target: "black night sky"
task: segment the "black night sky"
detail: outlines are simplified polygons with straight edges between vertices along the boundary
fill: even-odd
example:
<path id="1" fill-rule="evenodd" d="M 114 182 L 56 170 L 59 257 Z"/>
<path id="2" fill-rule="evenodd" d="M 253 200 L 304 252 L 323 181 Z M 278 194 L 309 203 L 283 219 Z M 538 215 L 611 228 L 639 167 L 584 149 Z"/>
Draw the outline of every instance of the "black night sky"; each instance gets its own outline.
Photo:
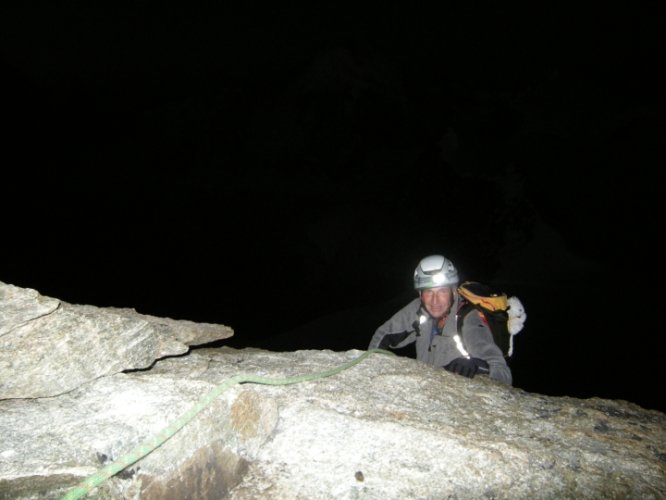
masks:
<path id="1" fill-rule="evenodd" d="M 663 395 L 664 319 L 662 215 L 665 122 L 663 69 L 664 3 L 644 1 L 569 7 L 560 2 L 456 2 L 434 9 L 385 2 L 359 7 L 284 4 L 171 7 L 166 3 L 114 3 L 107 8 L 87 2 L 26 2 L 0 8 L 0 60 L 3 73 L 2 210 L 0 280 L 73 303 L 132 308 L 146 314 L 229 325 L 236 331 L 228 346 L 279 349 L 365 349 L 375 329 L 414 296 L 410 275 L 421 257 L 441 252 L 455 262 L 464 278 L 491 283 L 522 299 L 529 316 L 510 363 L 516 387 L 549 395 L 624 399 L 666 412 Z"/>

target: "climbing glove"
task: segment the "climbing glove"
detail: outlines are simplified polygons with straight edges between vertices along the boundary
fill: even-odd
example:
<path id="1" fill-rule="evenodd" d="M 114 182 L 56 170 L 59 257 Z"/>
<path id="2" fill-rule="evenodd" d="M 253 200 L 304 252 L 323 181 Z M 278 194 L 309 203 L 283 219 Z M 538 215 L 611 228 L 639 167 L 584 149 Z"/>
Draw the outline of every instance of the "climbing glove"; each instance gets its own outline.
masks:
<path id="1" fill-rule="evenodd" d="M 487 362 L 479 358 L 471 358 L 459 357 L 450 362 L 449 364 L 444 367 L 446 370 L 472 379 L 478 372 L 485 373 L 489 373 L 489 366 Z"/>

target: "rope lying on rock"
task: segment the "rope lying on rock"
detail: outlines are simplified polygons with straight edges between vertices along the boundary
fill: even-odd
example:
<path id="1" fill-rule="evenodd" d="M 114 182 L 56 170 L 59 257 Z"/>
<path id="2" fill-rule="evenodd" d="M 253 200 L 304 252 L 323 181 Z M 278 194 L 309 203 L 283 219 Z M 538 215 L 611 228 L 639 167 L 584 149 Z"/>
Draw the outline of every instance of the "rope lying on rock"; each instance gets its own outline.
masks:
<path id="1" fill-rule="evenodd" d="M 252 383 L 268 385 L 289 385 L 328 377 L 339 373 L 359 363 L 373 353 L 390 354 L 394 353 L 380 349 L 371 349 L 356 358 L 331 369 L 316 373 L 284 378 L 271 378 L 250 374 L 240 374 L 226 380 L 213 389 L 185 413 L 153 437 L 139 445 L 128 453 L 117 460 L 107 465 L 94 474 L 90 476 L 66 493 L 61 500 L 72 500 L 81 498 L 87 494 L 107 479 L 111 477 L 150 453 L 169 439 L 216 399 L 221 394 L 233 385 L 245 383 Z"/>

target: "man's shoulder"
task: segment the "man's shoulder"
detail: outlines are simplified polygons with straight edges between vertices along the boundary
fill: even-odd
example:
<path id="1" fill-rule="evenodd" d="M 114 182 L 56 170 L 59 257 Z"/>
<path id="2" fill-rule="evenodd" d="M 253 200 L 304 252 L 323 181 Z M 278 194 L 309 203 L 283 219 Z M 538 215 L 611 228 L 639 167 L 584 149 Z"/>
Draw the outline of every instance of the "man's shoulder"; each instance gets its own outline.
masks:
<path id="1" fill-rule="evenodd" d="M 415 313 L 420 309 L 421 303 L 420 297 L 416 297 L 411 301 L 403 307 L 403 310 L 413 311 Z"/>
<path id="2" fill-rule="evenodd" d="M 487 321 L 478 310 L 473 307 L 462 307 L 458 313 L 458 317 L 460 321 L 461 319 L 464 326 L 485 326 L 487 329 L 489 326 Z"/>
<path id="3" fill-rule="evenodd" d="M 415 315 L 420 307 L 420 301 L 421 303 L 419 296 L 405 305 L 394 314 L 393 316 Z"/>

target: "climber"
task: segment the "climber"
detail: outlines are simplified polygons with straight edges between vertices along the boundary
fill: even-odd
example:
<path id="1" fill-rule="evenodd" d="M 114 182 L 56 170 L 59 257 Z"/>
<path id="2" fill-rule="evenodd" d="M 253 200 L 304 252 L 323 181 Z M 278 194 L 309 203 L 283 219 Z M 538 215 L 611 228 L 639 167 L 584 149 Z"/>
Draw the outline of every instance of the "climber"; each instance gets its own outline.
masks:
<path id="1" fill-rule="evenodd" d="M 416 360 L 471 378 L 478 373 L 487 373 L 490 378 L 512 385 L 512 374 L 503 354 L 494 341 L 491 331 L 487 324 L 476 310 L 467 314 L 462 322 L 462 329 L 458 331 L 457 312 L 461 301 L 457 288 L 459 282 L 458 273 L 451 261 L 441 255 L 431 255 L 422 259 L 414 271 L 414 288 L 420 295 L 396 313 L 376 330 L 369 345 L 369 349 L 375 348 L 386 349 L 400 349 L 415 342 Z"/>

